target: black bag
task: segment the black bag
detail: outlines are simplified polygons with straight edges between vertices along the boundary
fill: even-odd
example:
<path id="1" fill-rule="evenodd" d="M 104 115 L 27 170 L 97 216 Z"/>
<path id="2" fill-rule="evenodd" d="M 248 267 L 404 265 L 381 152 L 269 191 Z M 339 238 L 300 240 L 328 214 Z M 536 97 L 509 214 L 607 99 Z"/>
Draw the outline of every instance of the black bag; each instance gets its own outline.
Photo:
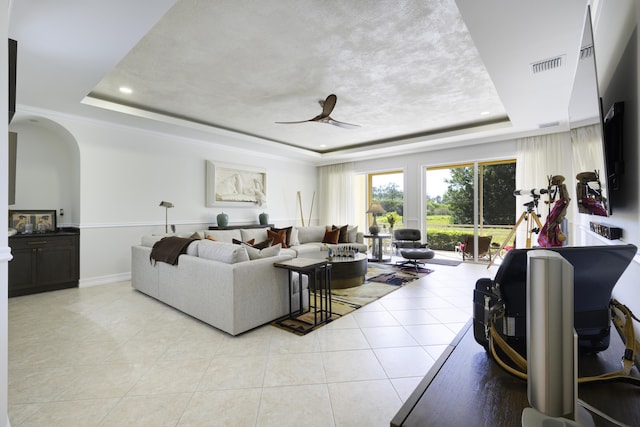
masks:
<path id="1" fill-rule="evenodd" d="M 574 266 L 574 327 L 578 336 L 578 349 L 582 352 L 594 353 L 608 349 L 610 337 L 610 319 L 609 304 L 614 286 L 637 252 L 635 245 L 606 245 L 587 247 L 561 247 L 547 248 L 559 253 Z M 526 358 L 526 292 L 527 252 L 531 249 L 511 249 L 505 256 L 494 279 L 479 279 L 476 283 L 474 294 L 474 338 L 481 345 L 488 347 L 488 328 L 492 322 L 498 332 L 513 349 Z"/>

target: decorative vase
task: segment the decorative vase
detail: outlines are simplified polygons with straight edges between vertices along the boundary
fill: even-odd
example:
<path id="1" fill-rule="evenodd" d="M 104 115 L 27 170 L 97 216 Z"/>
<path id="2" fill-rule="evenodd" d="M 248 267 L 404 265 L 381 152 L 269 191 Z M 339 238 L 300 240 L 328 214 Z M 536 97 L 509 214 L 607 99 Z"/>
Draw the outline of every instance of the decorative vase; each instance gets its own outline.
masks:
<path id="1" fill-rule="evenodd" d="M 268 225 L 269 221 L 269 214 L 264 212 L 259 215 L 259 221 L 260 225 Z"/>
<path id="2" fill-rule="evenodd" d="M 226 227 L 228 224 L 228 215 L 223 212 L 217 215 L 217 225 L 220 227 Z"/>

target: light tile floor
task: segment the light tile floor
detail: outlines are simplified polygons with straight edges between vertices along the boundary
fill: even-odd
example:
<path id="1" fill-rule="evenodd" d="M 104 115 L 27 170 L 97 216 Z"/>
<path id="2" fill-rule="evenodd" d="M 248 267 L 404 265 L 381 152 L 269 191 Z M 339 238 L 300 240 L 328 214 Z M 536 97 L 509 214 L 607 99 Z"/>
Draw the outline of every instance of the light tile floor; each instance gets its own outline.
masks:
<path id="1" fill-rule="evenodd" d="M 486 265 L 465 263 L 457 267 L 430 265 L 434 272 L 353 313 L 302 337 L 271 326 L 264 326 L 236 337 L 232 337 L 133 290 L 128 282 L 52 292 L 9 299 L 9 415 L 12 426 L 82 426 L 294 426 L 386 426 L 458 331 L 472 317 L 472 291 L 477 277 L 494 277 L 497 266 L 487 270 Z"/>

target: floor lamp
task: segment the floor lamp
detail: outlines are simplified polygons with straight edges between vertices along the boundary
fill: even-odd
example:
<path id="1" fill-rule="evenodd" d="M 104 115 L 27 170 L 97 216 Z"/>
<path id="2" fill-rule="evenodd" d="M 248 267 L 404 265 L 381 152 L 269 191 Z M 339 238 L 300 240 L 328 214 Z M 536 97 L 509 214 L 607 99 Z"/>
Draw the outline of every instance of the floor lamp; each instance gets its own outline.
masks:
<path id="1" fill-rule="evenodd" d="M 168 208 L 173 208 L 174 206 L 171 202 L 163 201 L 161 201 L 159 206 L 164 207 L 165 207 L 165 233 L 168 233 Z"/>

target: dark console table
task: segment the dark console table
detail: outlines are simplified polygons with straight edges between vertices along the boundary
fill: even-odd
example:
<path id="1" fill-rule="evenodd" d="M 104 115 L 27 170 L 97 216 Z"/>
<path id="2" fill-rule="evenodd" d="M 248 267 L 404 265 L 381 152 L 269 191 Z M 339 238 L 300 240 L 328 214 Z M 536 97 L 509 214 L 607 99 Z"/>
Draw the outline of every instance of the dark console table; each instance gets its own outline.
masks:
<path id="1" fill-rule="evenodd" d="M 523 408 L 528 407 L 526 382 L 509 375 L 497 365 L 474 339 L 470 321 L 448 347 L 390 423 L 392 427 L 401 426 L 520 426 Z M 628 425 L 640 426 L 640 391 L 637 386 L 620 383 L 603 384 L 580 384 L 578 390 L 579 398 L 617 420 Z M 620 358 L 624 352 L 624 346 L 616 331 L 612 327 L 610 348 L 596 355 L 579 357 L 579 376 L 594 375 L 620 370 Z M 594 414 L 593 419 L 596 426 L 606 426 L 611 424 Z M 633 374 L 638 377 L 638 371 L 634 367 Z"/>
<path id="2" fill-rule="evenodd" d="M 9 244 L 13 258 L 8 264 L 8 296 L 12 297 L 68 288 L 77 287 L 79 282 L 79 230 L 71 229 L 54 232 L 26 234 L 20 234 L 9 237 Z"/>
<path id="3" fill-rule="evenodd" d="M 266 228 L 270 228 L 274 226 L 274 224 L 246 224 L 242 225 L 238 225 L 216 226 L 212 225 L 207 228 L 210 230 L 224 230 L 243 229 Z"/>

